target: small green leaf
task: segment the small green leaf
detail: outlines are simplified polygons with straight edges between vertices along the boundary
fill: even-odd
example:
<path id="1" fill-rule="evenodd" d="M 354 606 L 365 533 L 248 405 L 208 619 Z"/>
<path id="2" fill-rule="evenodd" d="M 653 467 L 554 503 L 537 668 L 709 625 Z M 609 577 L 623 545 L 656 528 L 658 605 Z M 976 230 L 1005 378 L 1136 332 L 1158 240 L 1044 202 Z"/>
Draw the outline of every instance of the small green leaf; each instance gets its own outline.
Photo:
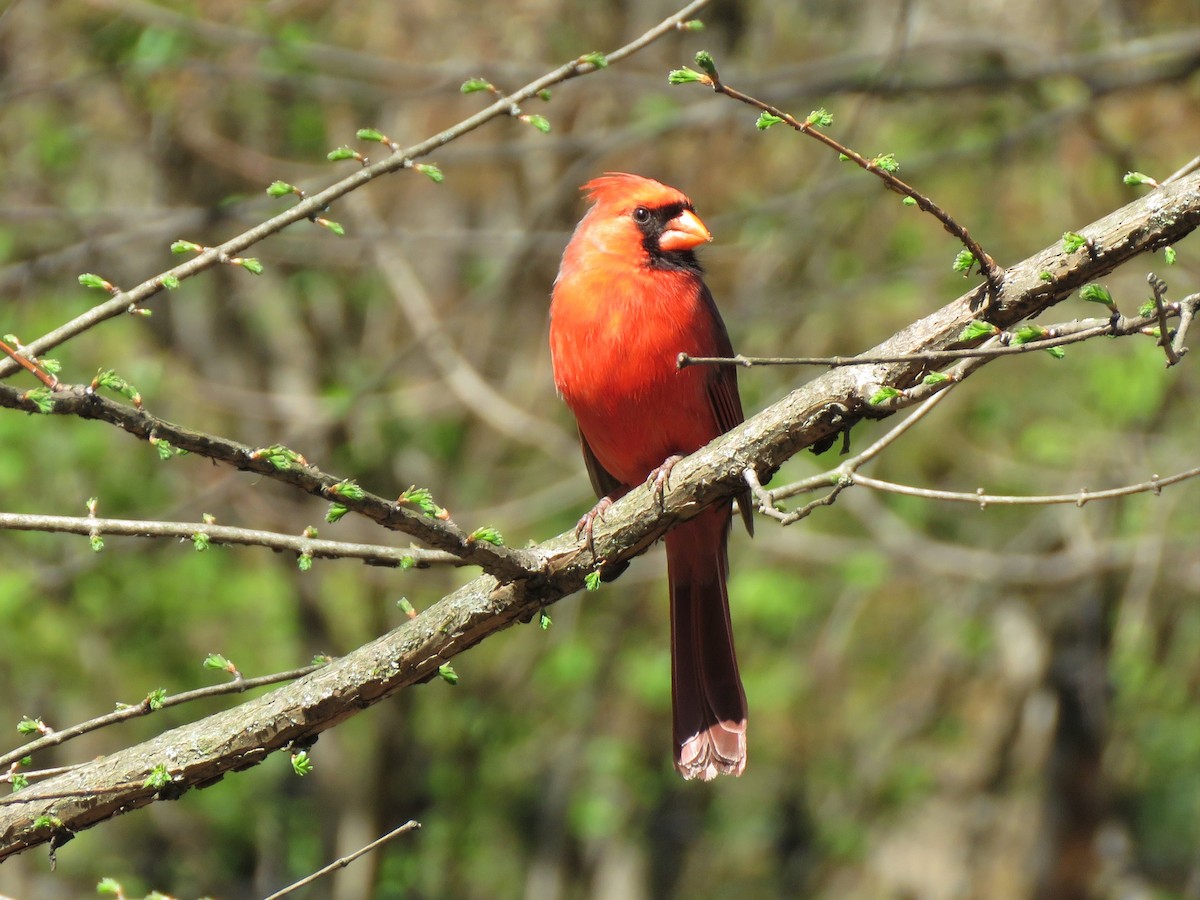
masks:
<path id="1" fill-rule="evenodd" d="M 481 78 L 472 78 L 464 82 L 460 87 L 461 94 L 468 94 L 480 91 L 494 91 L 495 89 L 491 83 Z"/>
<path id="2" fill-rule="evenodd" d="M 371 142 L 387 143 L 387 139 L 382 133 L 375 129 L 367 128 L 363 128 L 356 131 L 356 137 L 360 140 Z"/>
<path id="3" fill-rule="evenodd" d="M 250 453 L 250 458 L 255 460 L 262 459 L 278 470 L 283 471 L 289 470 L 294 464 L 307 465 L 307 460 L 300 454 L 279 444 L 255 450 Z"/>
<path id="4" fill-rule="evenodd" d="M 44 371 L 52 375 L 58 375 L 62 370 L 62 364 L 60 360 L 49 358 L 41 358 L 39 362 Z"/>
<path id="5" fill-rule="evenodd" d="M 543 631 L 547 630 L 552 626 L 552 622 L 550 617 L 544 610 L 540 612 L 539 619 L 539 626 Z"/>
<path id="6" fill-rule="evenodd" d="M 43 386 L 26 391 L 23 395 L 23 399 L 33 404 L 39 414 L 49 414 L 52 410 L 54 405 L 53 394 L 50 388 Z"/>
<path id="7" fill-rule="evenodd" d="M 155 765 L 146 779 L 143 786 L 155 789 L 160 790 L 170 784 L 171 778 L 167 766 L 161 763 Z"/>
<path id="8" fill-rule="evenodd" d="M 33 819 L 33 828 L 36 830 L 58 828 L 62 827 L 62 822 L 60 818 L 56 816 L 47 814 L 42 814 Z"/>
<path id="9" fill-rule="evenodd" d="M 957 341 L 962 342 L 968 342 L 977 340 L 983 337 L 992 336 L 999 333 L 1000 329 L 996 325 L 979 320 L 974 320 L 965 326 L 958 336 Z"/>
<path id="10" fill-rule="evenodd" d="M 952 380 L 951 376 L 943 372 L 933 372 L 926 375 L 923 379 L 922 383 L 926 385 L 937 385 Z"/>
<path id="11" fill-rule="evenodd" d="M 968 249 L 964 248 L 958 252 L 952 265 L 953 271 L 961 273 L 968 274 L 976 262 L 975 256 Z"/>
<path id="12" fill-rule="evenodd" d="M 765 130 L 784 121 L 781 117 L 765 111 L 760 113 L 755 126 L 760 130 Z"/>
<path id="13" fill-rule="evenodd" d="M 888 153 L 876 157 L 870 161 L 871 165 L 885 172 L 892 173 L 899 171 L 900 165 L 896 159 L 894 154 Z"/>
<path id="14" fill-rule="evenodd" d="M 1080 296 L 1084 301 L 1099 303 L 1115 311 L 1116 307 L 1111 294 L 1106 287 L 1093 283 L 1082 286 L 1080 292 Z"/>
<path id="15" fill-rule="evenodd" d="M 301 553 L 297 558 L 297 565 L 300 572 L 307 572 L 311 570 L 313 563 L 313 556 L 309 553 Z"/>
<path id="16" fill-rule="evenodd" d="M 879 405 L 895 398 L 902 396 L 902 391 L 890 386 L 884 386 L 877 391 L 869 400 L 870 405 Z"/>
<path id="17" fill-rule="evenodd" d="M 167 440 L 155 437 L 151 437 L 149 441 L 156 450 L 161 461 L 166 461 L 171 460 L 175 455 L 175 449 Z"/>
<path id="18" fill-rule="evenodd" d="M 108 281 L 95 274 L 89 273 L 78 275 L 78 280 L 79 284 L 86 288 L 94 289 L 111 290 L 112 286 Z"/>
<path id="19" fill-rule="evenodd" d="M 1011 343 L 1017 345 L 1021 345 L 1045 339 L 1049 334 L 1044 327 L 1033 324 L 1026 324 L 1015 330 L 1012 334 Z"/>
<path id="20" fill-rule="evenodd" d="M 537 92 L 536 96 L 544 102 L 549 102 L 552 97 L 552 93 L 550 89 L 542 89 Z"/>
<path id="21" fill-rule="evenodd" d="M 146 699 L 146 703 L 150 709 L 156 711 L 162 709 L 167 693 L 165 688 L 158 688 L 151 692 Z"/>
<path id="22" fill-rule="evenodd" d="M 833 122 L 833 115 L 827 110 L 823 108 L 819 108 L 810 112 L 805 121 L 805 124 L 817 128 L 825 128 L 830 126 Z"/>
<path id="23" fill-rule="evenodd" d="M 142 403 L 140 392 L 132 385 L 123 378 L 111 370 L 99 370 L 91 383 L 91 389 L 103 388 L 111 391 L 132 401 L 136 407 L 140 407 Z"/>
<path id="24" fill-rule="evenodd" d="M 843 152 L 839 153 L 839 161 L 845 162 L 851 160 L 850 156 Z"/>
<path id="25" fill-rule="evenodd" d="M 240 258 L 235 262 L 251 274 L 260 275 L 265 271 L 264 267 L 258 258 Z"/>
<path id="26" fill-rule="evenodd" d="M 353 501 L 358 501 L 363 500 L 366 496 L 365 490 L 352 479 L 347 479 L 333 485 L 327 489 L 328 493 L 340 496 Z"/>
<path id="27" fill-rule="evenodd" d="M 180 281 L 178 277 L 170 274 L 161 276 L 160 281 L 163 287 L 169 291 L 173 291 L 179 287 Z"/>
<path id="28" fill-rule="evenodd" d="M 1051 347 L 1045 348 L 1045 352 L 1056 359 L 1061 359 L 1065 358 L 1066 353 L 1064 348 L 1055 346 L 1056 347 Z"/>
<path id="29" fill-rule="evenodd" d="M 600 587 L 602 579 L 600 571 L 598 569 L 590 572 L 585 576 L 585 589 L 589 591 L 595 591 Z"/>
<path id="30" fill-rule="evenodd" d="M 709 76 L 715 79 L 717 76 L 717 72 L 714 59 L 709 51 L 701 50 L 695 54 L 694 60 L 699 67 Z"/>
<path id="31" fill-rule="evenodd" d="M 114 879 L 105 877 L 97 885 L 97 894 L 107 894 L 120 896 L 123 892 L 123 888 L 121 884 Z"/>
<path id="32" fill-rule="evenodd" d="M 702 31 L 705 27 L 703 21 L 696 19 L 680 23 L 678 27 L 682 30 L 693 31 Z"/>
<path id="33" fill-rule="evenodd" d="M 21 773 L 13 773 L 10 778 L 14 793 L 21 791 L 29 786 L 29 780 L 27 776 Z"/>
<path id="34" fill-rule="evenodd" d="M 1147 317 L 1154 316 L 1157 311 L 1157 303 L 1153 298 L 1145 302 L 1139 307 L 1138 311 L 1139 317 Z"/>
<path id="35" fill-rule="evenodd" d="M 337 522 L 349 512 L 349 508 L 342 504 L 338 503 L 332 503 L 326 513 L 325 518 L 326 522 L 332 524 Z"/>
<path id="36" fill-rule="evenodd" d="M 523 120 L 543 134 L 550 132 L 551 126 L 549 122 L 544 116 L 533 114 L 531 115 L 524 115 L 520 117 Z"/>
<path id="37" fill-rule="evenodd" d="M 278 198 L 292 194 L 297 194 L 301 193 L 299 189 L 292 185 L 283 181 L 277 180 L 270 185 L 266 191 L 268 195 L 274 198 Z"/>
<path id="38" fill-rule="evenodd" d="M 361 159 L 361 155 L 356 151 L 346 146 L 342 146 L 328 153 L 326 158 L 330 161 L 339 161 L 349 159 Z"/>
<path id="39" fill-rule="evenodd" d="M 105 544 L 103 536 L 97 533 L 90 534 L 89 541 L 90 547 L 93 552 L 98 553 L 103 551 Z"/>
<path id="40" fill-rule="evenodd" d="M 480 541 L 489 543 L 494 545 L 503 546 L 504 541 L 502 535 L 497 529 L 488 526 L 484 526 L 474 530 L 467 538 L 468 541 Z"/>
<path id="41" fill-rule="evenodd" d="M 711 80 L 706 76 L 689 68 L 685 67 L 683 68 L 670 71 L 668 75 L 668 83 L 672 85 L 677 85 L 691 83 L 711 83 Z"/>
<path id="42" fill-rule="evenodd" d="M 430 180 L 437 184 L 443 183 L 444 179 L 444 175 L 438 166 L 433 164 L 423 164 L 419 163 L 414 165 L 414 169 L 422 174 L 426 175 Z"/>
<path id="43" fill-rule="evenodd" d="M 171 253 L 178 255 L 189 253 L 198 253 L 203 251 L 203 247 L 195 243 L 184 240 L 176 240 L 170 246 Z"/>
<path id="44" fill-rule="evenodd" d="M 49 730 L 40 718 L 35 719 L 25 716 L 18 722 L 17 729 L 20 735 L 28 735 L 45 732 Z"/>
<path id="45" fill-rule="evenodd" d="M 411 602 L 406 597 L 402 597 L 396 602 L 399 609 L 409 618 L 414 618 L 417 614 L 417 613 Z"/>
<path id="46" fill-rule="evenodd" d="M 318 224 L 327 229 L 337 236 L 345 236 L 345 229 L 340 223 L 321 217 L 314 219 Z"/>
<path id="47" fill-rule="evenodd" d="M 606 68 L 608 65 L 608 61 L 604 53 L 598 51 L 586 54 L 579 59 L 581 63 L 589 64 L 598 69 Z"/>
<path id="48" fill-rule="evenodd" d="M 409 555 L 401 557 L 400 562 L 400 566 L 401 571 L 409 570 L 415 567 L 417 562 L 414 556 Z"/>
<path id="49" fill-rule="evenodd" d="M 314 769 L 314 763 L 306 750 L 301 750 L 294 752 L 291 756 L 291 764 L 294 772 L 298 777 L 303 777 L 311 773 Z"/>
<path id="50" fill-rule="evenodd" d="M 221 654 L 217 653 L 209 653 L 203 661 L 204 668 L 226 671 L 230 671 L 234 668 L 231 662 Z"/>
<path id="51" fill-rule="evenodd" d="M 1134 186 L 1147 185 L 1153 187 L 1157 187 L 1159 182 L 1144 173 L 1133 171 L 1129 171 L 1123 177 L 1123 183 L 1128 186 Z"/>
<path id="52" fill-rule="evenodd" d="M 902 197 L 902 205 L 909 206 L 916 206 L 917 202 L 915 198 L 908 196 Z"/>
<path id="53" fill-rule="evenodd" d="M 441 518 L 445 516 L 446 510 L 437 505 L 432 498 L 431 492 L 427 489 L 413 486 L 402 493 L 397 502 L 404 505 L 415 506 L 428 516 Z"/>
<path id="54" fill-rule="evenodd" d="M 1044 282 L 1053 282 L 1053 276 L 1051 272 L 1043 270 L 1039 274 L 1039 279 Z"/>
<path id="55" fill-rule="evenodd" d="M 1063 233 L 1062 240 L 1062 246 L 1065 253 L 1073 253 L 1087 245 L 1087 239 L 1078 233 L 1068 231 Z"/>
<path id="56" fill-rule="evenodd" d="M 208 534 L 203 532 L 197 532 L 192 535 L 192 539 L 194 548 L 197 552 L 204 552 L 210 547 L 210 538 Z"/>
<path id="57" fill-rule="evenodd" d="M 438 675 L 451 685 L 456 685 L 460 678 L 450 664 L 446 663 L 439 666 Z"/>
<path id="58" fill-rule="evenodd" d="M 319 653 L 313 656 L 311 660 L 311 665 L 326 665 L 332 661 L 333 657 L 327 654 Z"/>
<path id="59" fill-rule="evenodd" d="M 1173 246 L 1168 246 L 1164 248 L 1164 261 L 1166 265 L 1171 266 L 1176 265 L 1177 253 Z"/>

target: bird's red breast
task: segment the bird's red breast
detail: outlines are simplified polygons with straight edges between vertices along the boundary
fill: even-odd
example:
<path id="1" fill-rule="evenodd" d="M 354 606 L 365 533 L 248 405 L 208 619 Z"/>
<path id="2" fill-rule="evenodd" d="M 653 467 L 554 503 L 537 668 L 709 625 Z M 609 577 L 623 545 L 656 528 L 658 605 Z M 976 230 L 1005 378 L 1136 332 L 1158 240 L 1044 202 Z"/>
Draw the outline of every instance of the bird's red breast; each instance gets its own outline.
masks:
<path id="1" fill-rule="evenodd" d="M 727 333 L 702 278 L 692 248 L 712 238 L 683 193 L 653 180 L 632 175 L 610 173 L 583 186 L 593 206 L 579 224 L 565 252 L 555 285 L 551 307 L 550 344 L 557 388 L 577 418 L 580 430 L 600 464 L 617 480 L 628 486 L 639 482 L 668 456 L 691 453 L 736 423 L 721 423 L 711 398 L 715 387 L 719 392 L 726 370 L 701 367 L 677 368 L 677 355 L 718 356 L 731 354 Z"/>

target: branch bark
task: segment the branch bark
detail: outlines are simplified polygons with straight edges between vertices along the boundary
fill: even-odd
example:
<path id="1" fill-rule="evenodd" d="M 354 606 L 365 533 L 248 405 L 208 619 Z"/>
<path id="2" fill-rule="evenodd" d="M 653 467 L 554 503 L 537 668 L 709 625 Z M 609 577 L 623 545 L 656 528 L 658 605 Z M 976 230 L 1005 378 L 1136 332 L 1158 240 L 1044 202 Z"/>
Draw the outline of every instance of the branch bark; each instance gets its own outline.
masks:
<path id="1" fill-rule="evenodd" d="M 494 633 L 532 617 L 545 606 L 581 589 L 596 563 L 569 532 L 507 559 L 513 577 L 479 576 L 404 625 L 298 681 L 206 719 L 171 730 L 150 741 L 106 756 L 0 800 L 0 860 L 42 843 L 60 846 L 79 830 L 160 799 L 174 799 L 192 787 L 209 786 L 227 773 L 256 765 L 273 752 L 310 743 L 318 734 L 406 687 L 435 677 L 441 664 Z M 611 508 L 594 532 L 597 556 L 611 568 L 645 550 L 674 524 L 743 489 L 746 468 L 764 478 L 794 454 L 880 411 L 868 403 L 882 385 L 904 389 L 919 380 L 927 369 L 917 361 L 902 361 L 833 370 L 801 387 L 676 466 L 661 509 L 648 492 L 633 491 Z M 1157 189 L 1082 230 L 1090 246 L 1069 254 L 1057 243 L 1009 268 L 1000 295 L 985 313 L 989 320 L 1005 328 L 1067 299 L 1079 286 L 1101 277 L 1140 254 L 1180 241 L 1200 225 L 1200 174 Z M 894 356 L 952 347 L 966 322 L 980 317 L 981 285 L 866 352 L 871 356 Z M 172 778 L 170 786 L 158 790 L 145 784 L 151 770 L 165 764 Z M 0 402 L 19 407 L 12 388 L 0 385 Z M 245 469 L 244 458 L 222 460 Z M 77 415 L 91 408 L 81 400 Z"/>

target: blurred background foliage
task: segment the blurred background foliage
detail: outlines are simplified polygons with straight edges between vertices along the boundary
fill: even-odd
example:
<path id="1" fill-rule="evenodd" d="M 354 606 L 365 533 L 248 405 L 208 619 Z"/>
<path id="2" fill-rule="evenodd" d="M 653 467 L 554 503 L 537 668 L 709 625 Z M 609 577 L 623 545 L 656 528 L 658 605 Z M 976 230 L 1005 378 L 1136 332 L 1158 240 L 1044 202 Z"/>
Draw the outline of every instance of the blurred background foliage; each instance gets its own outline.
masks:
<path id="1" fill-rule="evenodd" d="M 551 629 L 513 628 L 454 661 L 461 683 L 418 686 L 320 737 L 313 775 L 297 779 L 284 757 L 81 834 L 60 852 L 53 874 L 40 850 L 0 866 L 0 893 L 48 898 L 88 895 L 101 876 L 182 896 L 262 896 L 412 817 L 424 827 L 323 882 L 308 897 L 1200 897 L 1200 591 L 1198 487 L 1187 483 L 1154 496 L 1068 507 L 978 509 L 853 491 L 798 525 L 733 536 L 731 597 L 753 723 L 748 774 L 708 785 L 682 783 L 669 766 L 668 619 L 661 550 L 651 551 L 614 585 L 555 605 Z M 423 485 L 465 526 L 493 524 L 516 546 L 564 531 L 592 501 L 567 412 L 554 396 L 545 345 L 548 292 L 587 178 L 607 170 L 641 171 L 687 190 L 717 238 L 703 257 L 737 348 L 754 355 L 855 354 L 969 287 L 950 267 L 958 248 L 939 226 L 818 146 L 780 128 L 758 133 L 751 110 L 696 87 L 668 88 L 664 74 L 709 48 L 727 81 L 799 114 L 828 106 L 836 135 L 866 154 L 896 153 L 905 177 L 952 211 L 1001 263 L 1012 263 L 1136 196 L 1120 179 L 1128 168 L 1166 177 L 1200 148 L 1200 27 L 1193 0 L 750 0 L 707 9 L 704 32 L 679 34 L 525 108 L 552 122 L 548 136 L 512 119 L 495 123 L 435 153 L 445 184 L 405 173 L 372 185 L 329 211 L 347 236 L 300 225 L 254 249 L 266 274 L 216 270 L 153 302 L 154 317 L 116 319 L 57 350 L 69 382 L 111 366 L 135 384 L 154 413 L 257 446 L 280 442 L 386 496 Z M 263 191 L 276 178 L 315 189 L 352 170 L 323 156 L 368 125 L 407 145 L 481 108 L 458 85 L 478 75 L 508 90 L 580 53 L 618 47 L 676 8 L 659 0 L 461 2 L 18 0 L 0 14 L 0 330 L 30 340 L 97 301 L 74 282 L 86 270 L 128 287 L 172 265 L 171 240 L 217 243 L 280 209 Z M 293 560 L 261 551 L 110 539 L 98 555 L 79 537 L 0 533 L 0 723 L 31 714 L 61 728 L 163 687 L 173 693 L 213 681 L 200 662 L 216 650 L 255 676 L 346 652 L 401 622 L 400 596 L 423 609 L 471 573 L 389 571 L 322 561 L 302 575 Z M 990 365 L 872 467 L 877 476 L 931 488 L 1035 493 L 1107 488 L 1196 465 L 1200 411 L 1194 362 L 1167 371 L 1150 343 L 1121 340 Z M 94 495 L 101 515 L 217 522 L 354 540 L 404 542 L 352 518 L 324 527 L 322 504 L 190 456 L 161 463 L 154 450 L 98 423 L 0 414 L 0 508 L 77 516 Z M 173 709 L 37 756 L 36 768 L 87 759 L 227 704 Z M 1126 313 L 1146 299 L 1145 273 L 1159 271 L 1179 295 L 1197 288 L 1197 253 L 1189 241 L 1170 270 L 1159 254 L 1130 264 L 1107 283 Z M 812 375 L 809 370 L 742 371 L 744 405 L 753 413 Z M 776 483 L 837 464 L 834 453 L 791 461 Z M 860 449 L 893 422 L 857 426 Z M 1060 320 L 1097 312 L 1077 302 L 1054 311 Z"/>

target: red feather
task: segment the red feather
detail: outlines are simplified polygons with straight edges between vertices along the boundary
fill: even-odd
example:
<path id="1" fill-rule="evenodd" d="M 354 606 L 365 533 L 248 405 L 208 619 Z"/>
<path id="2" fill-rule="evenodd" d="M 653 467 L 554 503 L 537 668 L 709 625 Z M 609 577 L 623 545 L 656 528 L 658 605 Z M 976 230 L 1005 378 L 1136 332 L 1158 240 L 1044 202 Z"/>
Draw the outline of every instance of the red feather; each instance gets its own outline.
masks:
<path id="1" fill-rule="evenodd" d="M 579 224 L 564 253 L 551 302 L 550 344 L 556 387 L 577 418 L 585 459 L 593 485 L 601 498 L 616 499 L 674 457 L 690 454 L 743 420 L 734 367 L 676 367 L 677 355 L 732 356 L 730 339 L 691 250 L 711 238 L 684 194 L 656 181 L 629 174 L 607 174 L 582 187 L 593 205 Z M 724 502 L 672 530 L 666 539 L 672 610 L 672 673 L 676 767 L 688 778 L 742 773 L 746 760 L 746 704 L 734 653 L 726 587 L 728 569 L 726 546 L 732 510 Z"/>

